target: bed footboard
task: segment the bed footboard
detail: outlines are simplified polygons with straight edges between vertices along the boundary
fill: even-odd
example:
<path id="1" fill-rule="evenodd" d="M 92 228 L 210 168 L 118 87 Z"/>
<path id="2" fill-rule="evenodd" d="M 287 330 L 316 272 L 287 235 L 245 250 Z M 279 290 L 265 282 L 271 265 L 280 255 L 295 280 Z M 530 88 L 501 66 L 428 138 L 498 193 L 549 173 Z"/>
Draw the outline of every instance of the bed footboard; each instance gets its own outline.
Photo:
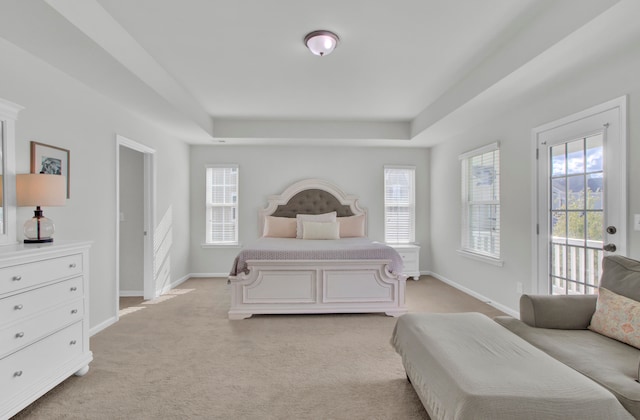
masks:
<path id="1" fill-rule="evenodd" d="M 389 260 L 301 260 L 283 261 L 253 260 L 247 262 L 248 273 L 229 277 L 231 292 L 231 307 L 228 313 L 229 319 L 244 319 L 256 314 L 302 314 L 325 313 L 371 313 L 382 312 L 390 316 L 399 316 L 407 312 L 405 304 L 405 292 L 406 276 L 392 274 L 387 270 Z"/>

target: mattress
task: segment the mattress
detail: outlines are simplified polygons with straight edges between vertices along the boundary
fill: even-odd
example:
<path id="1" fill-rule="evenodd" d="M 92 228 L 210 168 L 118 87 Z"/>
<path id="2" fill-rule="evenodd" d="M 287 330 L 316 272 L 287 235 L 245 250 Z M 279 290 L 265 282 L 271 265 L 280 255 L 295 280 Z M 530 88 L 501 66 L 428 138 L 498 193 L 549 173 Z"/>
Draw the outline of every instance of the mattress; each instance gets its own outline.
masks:
<path id="1" fill-rule="evenodd" d="M 403 270 L 403 262 L 401 257 L 395 249 L 385 244 L 373 241 L 365 237 L 345 238 L 335 240 L 313 240 L 286 238 L 260 238 L 256 241 L 242 250 L 235 259 L 229 275 L 234 276 L 247 271 L 247 261 L 252 260 L 389 260 L 388 270 L 393 274 L 401 274 Z"/>

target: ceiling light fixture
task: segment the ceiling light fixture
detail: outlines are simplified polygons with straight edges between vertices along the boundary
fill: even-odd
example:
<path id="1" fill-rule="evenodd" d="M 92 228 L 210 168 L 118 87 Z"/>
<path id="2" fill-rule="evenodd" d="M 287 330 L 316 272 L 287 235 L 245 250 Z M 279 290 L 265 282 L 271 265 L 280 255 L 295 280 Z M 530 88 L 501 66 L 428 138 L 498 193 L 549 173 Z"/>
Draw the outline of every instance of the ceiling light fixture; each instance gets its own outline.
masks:
<path id="1" fill-rule="evenodd" d="M 314 55 L 323 56 L 330 54 L 336 47 L 339 41 L 339 37 L 333 32 L 325 30 L 317 30 L 306 35 L 304 39 L 304 43 L 307 47 Z"/>

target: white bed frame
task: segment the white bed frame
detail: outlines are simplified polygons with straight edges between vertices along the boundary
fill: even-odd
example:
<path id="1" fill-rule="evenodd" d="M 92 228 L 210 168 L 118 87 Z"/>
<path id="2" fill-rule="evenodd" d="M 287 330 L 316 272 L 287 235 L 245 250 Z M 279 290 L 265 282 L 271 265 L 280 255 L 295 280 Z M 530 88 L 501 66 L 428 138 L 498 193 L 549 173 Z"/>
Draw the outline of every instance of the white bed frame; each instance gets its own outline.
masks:
<path id="1" fill-rule="evenodd" d="M 368 313 L 382 312 L 390 316 L 399 316 L 407 312 L 405 304 L 405 292 L 406 276 L 391 274 L 387 268 L 390 260 L 247 260 L 248 272 L 229 277 L 231 292 L 231 306 L 228 313 L 229 319 L 244 319 L 256 314 Z M 330 193 L 343 205 L 348 205 L 354 215 L 366 214 L 365 210 L 359 207 L 357 197 L 346 194 L 336 186 L 326 181 L 318 179 L 308 179 L 296 183 L 287 188 L 282 194 L 269 197 L 267 207 L 259 211 L 259 226 L 261 235 L 265 216 L 273 214 L 279 205 L 285 205 L 297 193 L 311 189 L 319 189 Z"/>

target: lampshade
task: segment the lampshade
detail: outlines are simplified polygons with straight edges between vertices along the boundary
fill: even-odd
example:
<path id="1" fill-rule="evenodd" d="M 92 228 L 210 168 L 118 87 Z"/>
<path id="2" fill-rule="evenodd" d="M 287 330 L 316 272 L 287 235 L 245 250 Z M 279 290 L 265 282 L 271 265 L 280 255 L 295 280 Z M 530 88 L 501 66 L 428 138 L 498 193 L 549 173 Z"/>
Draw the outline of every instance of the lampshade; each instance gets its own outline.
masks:
<path id="1" fill-rule="evenodd" d="M 339 41 L 339 37 L 335 33 L 324 30 L 318 30 L 310 33 L 305 36 L 304 41 L 305 44 L 314 55 L 323 56 L 330 54 L 336 47 Z"/>
<path id="2" fill-rule="evenodd" d="M 18 174 L 16 177 L 16 197 L 18 206 L 41 206 L 45 207 L 58 206 L 64 206 L 66 201 L 66 177 L 60 175 L 46 174 Z"/>

